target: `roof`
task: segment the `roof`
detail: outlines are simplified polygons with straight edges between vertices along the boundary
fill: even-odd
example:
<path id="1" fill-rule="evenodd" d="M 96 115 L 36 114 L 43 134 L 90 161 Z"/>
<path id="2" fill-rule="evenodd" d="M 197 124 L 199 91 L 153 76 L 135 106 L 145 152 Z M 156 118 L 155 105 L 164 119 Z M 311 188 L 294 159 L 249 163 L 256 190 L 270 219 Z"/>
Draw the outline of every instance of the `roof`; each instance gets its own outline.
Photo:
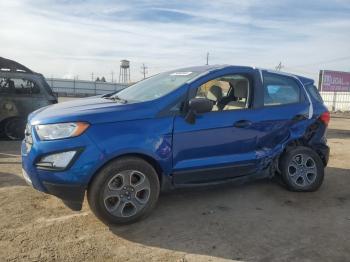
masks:
<path id="1" fill-rule="evenodd" d="M 222 65 L 212 65 L 194 66 L 192 67 L 180 68 L 172 71 L 185 72 L 189 71 L 191 72 L 195 72 L 202 73 L 210 71 L 217 69 L 223 69 L 228 67 L 243 68 L 253 68 L 251 67 L 243 66 L 239 66 L 224 64 L 220 64 Z"/>
<path id="2" fill-rule="evenodd" d="M 21 64 L 15 61 L 1 57 L 0 58 L 0 71 L 20 72 L 29 73 L 34 73 L 33 71 Z"/>
<path id="3" fill-rule="evenodd" d="M 295 77 L 299 79 L 302 83 L 304 85 L 310 85 L 314 84 L 314 80 L 313 79 L 298 75 L 294 74 L 281 71 L 274 70 L 262 69 L 258 68 L 261 70 L 263 70 L 273 73 L 283 75 Z"/>
<path id="4" fill-rule="evenodd" d="M 227 67 L 233 67 L 238 69 L 241 68 L 252 68 L 254 67 L 231 65 L 224 64 L 222 65 L 212 65 L 196 66 L 184 68 L 177 69 L 172 71 L 177 72 L 194 72 L 203 73 L 217 69 L 223 69 Z M 304 85 L 310 84 L 314 84 L 314 80 L 309 78 L 289 73 L 273 70 L 260 68 L 256 68 L 256 69 L 270 72 L 282 75 L 285 75 L 297 77 Z"/>

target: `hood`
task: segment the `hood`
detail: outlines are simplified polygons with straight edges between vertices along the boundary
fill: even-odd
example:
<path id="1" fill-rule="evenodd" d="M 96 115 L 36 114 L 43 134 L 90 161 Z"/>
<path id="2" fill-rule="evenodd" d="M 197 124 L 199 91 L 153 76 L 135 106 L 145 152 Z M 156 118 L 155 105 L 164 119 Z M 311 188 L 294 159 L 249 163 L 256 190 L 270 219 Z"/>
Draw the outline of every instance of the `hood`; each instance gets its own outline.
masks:
<path id="1" fill-rule="evenodd" d="M 157 111 L 155 104 L 149 102 L 131 103 L 124 104 L 117 101 L 110 100 L 102 97 L 92 97 L 88 98 L 77 99 L 48 106 L 35 111 L 29 115 L 28 119 L 31 124 L 44 124 L 75 121 L 85 121 L 92 124 L 97 123 L 122 121 L 131 120 L 150 118 L 154 117 Z"/>

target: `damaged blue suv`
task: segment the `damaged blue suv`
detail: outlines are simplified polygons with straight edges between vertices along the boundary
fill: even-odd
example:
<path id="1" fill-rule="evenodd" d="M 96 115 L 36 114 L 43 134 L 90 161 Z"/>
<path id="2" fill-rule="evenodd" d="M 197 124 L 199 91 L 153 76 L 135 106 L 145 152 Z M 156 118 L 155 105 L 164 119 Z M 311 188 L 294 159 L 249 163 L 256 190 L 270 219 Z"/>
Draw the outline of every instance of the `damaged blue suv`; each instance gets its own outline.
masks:
<path id="1" fill-rule="evenodd" d="M 23 174 L 26 181 L 36 189 L 60 197 L 72 210 L 80 210 L 86 192 L 89 205 L 96 216 L 106 223 L 120 224 L 133 222 L 148 214 L 155 207 L 160 191 L 192 186 L 216 184 L 242 180 L 280 176 L 287 189 L 294 191 L 315 191 L 322 185 L 329 154 L 325 135 L 330 116 L 312 80 L 304 77 L 279 72 L 239 66 L 202 66 L 176 70 L 159 74 L 137 83 L 116 94 L 111 94 L 61 103 L 42 108 L 29 115 L 22 148 Z"/>

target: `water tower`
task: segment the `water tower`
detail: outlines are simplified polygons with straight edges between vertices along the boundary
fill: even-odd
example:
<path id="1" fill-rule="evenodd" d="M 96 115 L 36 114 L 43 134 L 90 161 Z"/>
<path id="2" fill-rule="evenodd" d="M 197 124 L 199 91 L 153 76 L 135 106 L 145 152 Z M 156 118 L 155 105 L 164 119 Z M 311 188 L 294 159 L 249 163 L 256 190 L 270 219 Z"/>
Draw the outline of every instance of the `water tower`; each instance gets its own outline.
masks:
<path id="1" fill-rule="evenodd" d="M 124 83 L 126 84 L 130 82 L 130 61 L 128 60 L 121 60 L 120 63 L 120 70 L 119 79 L 119 83 Z"/>

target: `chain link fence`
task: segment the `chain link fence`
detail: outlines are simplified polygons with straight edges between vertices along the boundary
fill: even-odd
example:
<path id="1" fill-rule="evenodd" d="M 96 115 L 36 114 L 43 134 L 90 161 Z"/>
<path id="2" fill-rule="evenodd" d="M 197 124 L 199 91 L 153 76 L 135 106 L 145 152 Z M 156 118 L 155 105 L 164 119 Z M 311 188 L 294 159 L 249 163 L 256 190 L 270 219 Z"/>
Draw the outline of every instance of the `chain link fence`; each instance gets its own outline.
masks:
<path id="1" fill-rule="evenodd" d="M 105 82 L 94 81 L 78 80 L 67 79 L 51 78 L 46 78 L 47 83 L 48 83 L 54 92 L 58 94 L 58 96 L 75 96 L 79 97 L 88 96 L 98 95 L 115 92 L 123 89 L 129 85 L 125 84 Z"/>
<path id="2" fill-rule="evenodd" d="M 350 92 L 331 92 L 321 91 L 320 93 L 325 103 L 329 110 L 334 112 L 337 111 L 350 111 Z"/>

